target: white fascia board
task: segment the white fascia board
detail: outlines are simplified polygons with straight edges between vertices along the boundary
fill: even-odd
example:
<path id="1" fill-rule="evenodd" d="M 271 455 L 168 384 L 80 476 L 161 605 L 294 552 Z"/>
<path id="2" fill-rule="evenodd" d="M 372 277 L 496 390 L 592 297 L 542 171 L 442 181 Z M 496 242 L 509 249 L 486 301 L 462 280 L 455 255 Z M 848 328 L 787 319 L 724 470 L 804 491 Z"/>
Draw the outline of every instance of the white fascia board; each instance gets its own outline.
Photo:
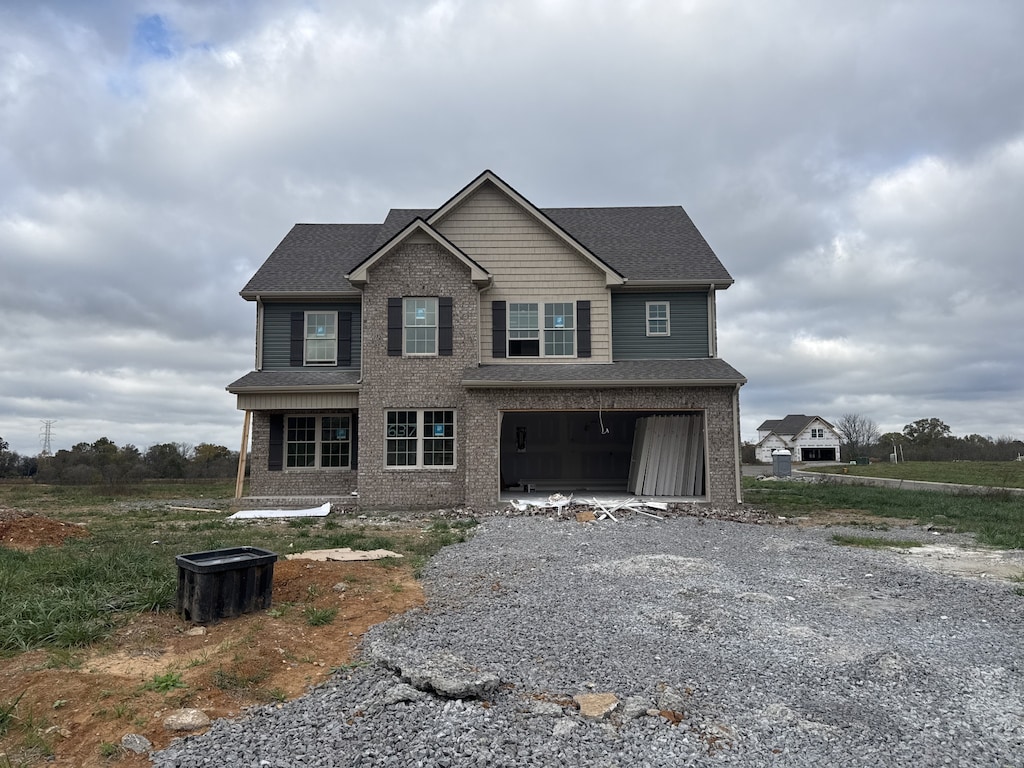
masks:
<path id="1" fill-rule="evenodd" d="M 492 278 L 485 268 L 470 257 L 421 218 L 417 218 L 360 264 L 349 274 L 344 277 L 355 285 L 365 285 L 369 279 L 369 269 L 376 263 L 402 244 L 410 236 L 415 233 L 422 233 L 426 235 L 470 269 L 472 283 L 479 285 L 485 285 L 491 282 Z"/>

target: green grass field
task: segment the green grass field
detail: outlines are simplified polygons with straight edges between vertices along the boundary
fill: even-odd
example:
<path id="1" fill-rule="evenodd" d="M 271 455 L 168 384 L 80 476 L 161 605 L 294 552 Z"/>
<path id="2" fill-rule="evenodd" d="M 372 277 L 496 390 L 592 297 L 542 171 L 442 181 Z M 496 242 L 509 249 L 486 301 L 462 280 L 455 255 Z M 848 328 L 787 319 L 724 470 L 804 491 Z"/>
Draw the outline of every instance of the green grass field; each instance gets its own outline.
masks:
<path id="1" fill-rule="evenodd" d="M 839 510 L 881 518 L 892 518 L 953 529 L 958 532 L 975 534 L 980 544 L 1009 548 L 1024 548 L 1024 498 L 996 491 L 986 494 L 951 494 L 934 491 L 917 491 L 848 485 L 826 482 L 818 483 L 775 481 L 766 482 L 744 477 L 744 501 L 783 516 L 813 516 L 824 511 Z"/>
<path id="2" fill-rule="evenodd" d="M 876 463 L 868 465 L 831 465 L 820 467 L 801 465 L 799 470 L 836 474 L 949 483 L 976 485 L 992 487 L 1024 488 L 1024 462 L 1009 461 L 1005 462 L 926 462 Z"/>
<path id="3" fill-rule="evenodd" d="M 321 548 L 390 549 L 406 556 L 404 561 L 417 570 L 444 545 L 462 541 L 476 521 L 410 520 L 404 525 L 375 526 L 373 520 L 339 522 L 335 517 L 273 521 L 227 521 L 234 490 L 234 482 L 196 484 L 146 484 L 120 489 L 0 483 L 0 504 L 66 522 L 85 524 L 92 536 L 69 540 L 61 547 L 44 547 L 27 553 L 0 546 L 0 654 L 5 655 L 39 647 L 62 648 L 82 647 L 103 638 L 134 612 L 173 609 L 177 594 L 176 555 L 242 545 L 264 548 L 281 554 Z M 380 560 L 381 567 L 391 567 L 392 561 Z M 211 510 L 176 509 L 177 505 Z"/>

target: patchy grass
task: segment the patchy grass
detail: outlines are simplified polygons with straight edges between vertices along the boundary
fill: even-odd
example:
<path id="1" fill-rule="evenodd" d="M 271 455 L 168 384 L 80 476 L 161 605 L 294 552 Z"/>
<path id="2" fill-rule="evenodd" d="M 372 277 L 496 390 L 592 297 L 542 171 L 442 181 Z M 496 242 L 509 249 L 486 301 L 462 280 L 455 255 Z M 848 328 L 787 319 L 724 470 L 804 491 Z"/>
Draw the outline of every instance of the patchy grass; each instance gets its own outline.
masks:
<path id="1" fill-rule="evenodd" d="M 262 548 L 282 554 L 310 549 L 349 547 L 356 549 L 386 549 L 402 554 L 417 572 L 442 547 L 465 540 L 476 520 L 421 522 L 387 518 L 381 528 L 371 522 L 357 524 L 345 518 L 306 518 L 277 521 L 225 521 L 233 505 L 234 482 L 148 483 L 124 487 L 51 486 L 26 483 L 0 485 L 0 504 L 87 527 L 90 537 L 69 540 L 61 547 L 44 547 L 28 552 L 0 547 L 0 657 L 38 648 L 55 650 L 82 648 L 103 639 L 133 615 L 149 611 L 173 610 L 177 583 L 175 555 L 245 545 Z M 397 561 L 381 560 L 382 567 L 394 567 Z"/>
<path id="2" fill-rule="evenodd" d="M 896 548 L 910 548 L 923 546 L 922 542 L 911 540 L 897 540 L 878 537 L 857 536 L 851 535 L 836 534 L 831 537 L 832 542 L 839 545 L 879 549 L 895 547 Z"/>
<path id="3" fill-rule="evenodd" d="M 775 481 L 764 482 L 744 477 L 744 498 L 746 502 L 787 517 L 806 516 L 812 518 L 825 511 L 840 510 L 855 512 L 871 517 L 906 520 L 921 525 L 933 525 L 957 532 L 975 534 L 980 543 L 1003 548 L 1024 548 L 1024 499 L 1007 495 L 958 495 L 927 491 L 917 491 L 849 485 L 825 482 L 816 483 Z"/>
<path id="4" fill-rule="evenodd" d="M 1024 488 L 1024 462 L 1007 461 L 1003 462 L 920 462 L 878 463 L 867 465 L 833 465 L 818 467 L 803 465 L 800 470 L 830 474 L 844 474 L 859 476 L 974 485 L 995 488 Z"/>
<path id="5" fill-rule="evenodd" d="M 178 688 L 182 688 L 186 687 L 179 673 L 171 671 L 161 675 L 156 675 L 143 685 L 143 690 L 148 690 L 166 694 Z"/>

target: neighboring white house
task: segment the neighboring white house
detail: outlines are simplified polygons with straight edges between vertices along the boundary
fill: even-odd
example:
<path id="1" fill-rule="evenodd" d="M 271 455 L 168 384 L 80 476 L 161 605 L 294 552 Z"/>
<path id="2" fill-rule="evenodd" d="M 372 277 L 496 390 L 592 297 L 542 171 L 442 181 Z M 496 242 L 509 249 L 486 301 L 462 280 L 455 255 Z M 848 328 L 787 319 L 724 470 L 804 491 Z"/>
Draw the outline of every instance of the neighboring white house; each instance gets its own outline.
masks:
<path id="1" fill-rule="evenodd" d="M 786 449 L 791 452 L 793 461 L 839 461 L 841 440 L 839 434 L 831 424 L 820 417 L 801 415 L 788 415 L 782 420 L 767 420 L 758 427 L 758 442 L 756 446 L 756 458 L 763 462 L 771 462 L 773 450 Z"/>

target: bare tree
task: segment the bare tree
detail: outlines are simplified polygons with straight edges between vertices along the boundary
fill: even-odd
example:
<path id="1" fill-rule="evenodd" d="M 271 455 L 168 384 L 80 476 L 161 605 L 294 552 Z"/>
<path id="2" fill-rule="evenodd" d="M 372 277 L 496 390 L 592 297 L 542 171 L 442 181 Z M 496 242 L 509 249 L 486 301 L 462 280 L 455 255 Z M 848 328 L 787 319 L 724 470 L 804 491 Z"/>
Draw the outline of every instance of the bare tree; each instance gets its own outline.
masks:
<path id="1" fill-rule="evenodd" d="M 880 432 L 877 424 L 872 419 L 859 414 L 849 413 L 841 416 L 835 425 L 846 448 L 848 458 L 854 458 L 877 443 L 880 437 Z"/>

